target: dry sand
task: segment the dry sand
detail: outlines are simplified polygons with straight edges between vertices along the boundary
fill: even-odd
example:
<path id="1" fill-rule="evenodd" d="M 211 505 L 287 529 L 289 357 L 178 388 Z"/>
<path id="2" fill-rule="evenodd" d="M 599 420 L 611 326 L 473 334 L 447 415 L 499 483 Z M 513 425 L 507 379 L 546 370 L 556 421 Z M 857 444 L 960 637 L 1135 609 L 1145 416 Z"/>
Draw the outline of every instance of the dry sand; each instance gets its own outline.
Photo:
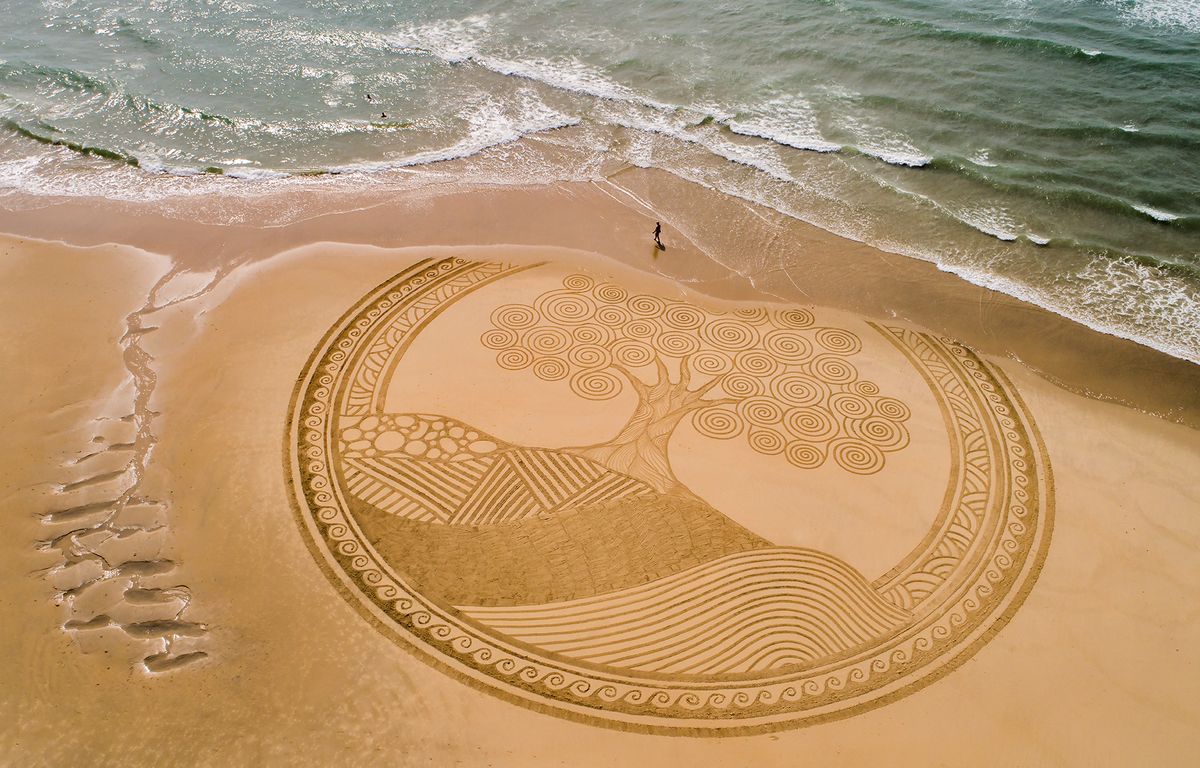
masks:
<path id="1" fill-rule="evenodd" d="M 5 215 L 0 253 L 4 411 L 10 445 L 0 466 L 6 534 L 0 541 L 0 762 L 16 765 L 286 764 L 511 765 L 1080 764 L 1189 764 L 1200 744 L 1200 521 L 1200 433 L 1142 410 L 1194 421 L 1196 370 L 913 264 L 812 230 L 784 230 L 806 257 L 790 288 L 742 279 L 695 246 L 668 226 L 666 254 L 650 253 L 646 213 L 617 190 L 566 186 L 551 189 L 447 191 L 281 227 L 224 227 L 70 203 Z M 630 451 L 608 450 L 638 401 L 638 383 L 618 372 L 612 399 L 590 399 L 571 352 L 548 352 L 564 369 L 496 365 L 497 356 L 536 342 L 523 326 L 487 347 L 498 306 L 528 305 L 570 332 L 574 309 L 545 310 L 548 294 L 581 293 L 593 314 L 606 300 L 577 275 L 700 310 L 706 327 L 728 320 L 751 334 L 741 347 L 695 342 L 730 363 L 786 326 L 798 282 L 816 307 L 794 332 L 840 361 L 821 378 L 805 362 L 756 376 L 767 400 L 785 372 L 824 382 L 814 408 L 851 393 L 869 405 L 886 396 L 904 405 L 860 460 L 835 461 L 835 441 L 862 427 L 842 420 L 819 446 L 821 466 L 800 469 L 765 438 L 712 439 L 690 411 L 666 432 L 667 472 L 647 442 Z M 585 681 L 621 677 L 621 685 L 699 685 L 769 697 L 769 678 L 882 660 L 861 691 L 688 713 L 686 705 L 644 709 L 526 685 L 397 619 L 394 593 L 380 603 L 351 560 L 338 558 L 312 500 L 302 416 L 351 308 L 425 259 L 481 283 L 459 294 L 432 294 L 412 330 L 396 330 L 364 411 L 347 398 L 321 438 L 342 487 L 338 508 L 388 579 L 406 580 L 451 632 L 474 632 L 531 665 L 556 665 Z M 355 467 L 418 467 L 407 443 L 450 452 L 427 438 L 355 447 L 373 414 L 450 416 L 437 429 L 480 433 L 453 448 L 490 467 L 501 459 L 633 479 L 597 504 L 558 504 L 549 485 L 526 482 L 542 499 L 417 504 Z M 725 653 L 706 627 L 756 610 L 734 604 L 691 624 L 644 590 L 701 584 L 706 563 L 770 556 L 769 572 L 799 573 L 810 590 L 799 597 L 771 581 L 754 593 L 777 612 L 729 630 L 735 634 L 774 620 L 784 637 L 802 613 L 824 612 L 815 627 L 751 657 Z M 669 637 L 645 652 L 597 637 L 636 613 L 643 626 Z M 919 625 L 940 639 L 906 667 L 880 648 Z M 944 512 L 955 493 L 980 509 L 978 529 L 954 532 Z M 1072 386 L 1141 405 L 1141 410 L 1074 394 L 1011 359 L 1018 355 Z M 638 196 L 661 214 L 677 192 L 648 177 Z M 996 422 L 971 439 L 956 402 Z M 940 529 L 941 566 L 916 556 Z M 950 591 L 973 567 L 989 589 Z M 446 259 L 529 267 L 493 273 Z M 651 363 L 633 372 L 649 391 L 660 374 Z M 736 568 L 714 583 L 759 584 Z M 680 383 L 679 359 L 663 355 L 668 381 Z M 637 328 L 596 343 L 610 353 Z M 868 629 L 822 632 L 849 617 Z M 490 510 L 513 510 L 509 522 L 480 521 Z M 454 508 L 471 524 L 428 518 Z M 859 265 L 851 277 L 830 267 L 839 260 Z M 547 612 L 527 605 L 576 600 Z M 350 388 L 351 373 L 328 375 Z"/>

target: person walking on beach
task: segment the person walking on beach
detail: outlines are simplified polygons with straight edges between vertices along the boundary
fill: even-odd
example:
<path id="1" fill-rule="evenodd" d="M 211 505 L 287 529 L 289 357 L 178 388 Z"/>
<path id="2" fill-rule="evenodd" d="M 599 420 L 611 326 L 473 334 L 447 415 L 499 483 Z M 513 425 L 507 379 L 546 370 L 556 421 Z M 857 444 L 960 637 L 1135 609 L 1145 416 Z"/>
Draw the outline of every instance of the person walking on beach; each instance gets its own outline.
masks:
<path id="1" fill-rule="evenodd" d="M 662 232 L 661 222 L 656 221 L 656 226 L 653 235 L 655 243 L 659 250 L 665 250 L 665 246 L 661 240 L 661 230 Z"/>

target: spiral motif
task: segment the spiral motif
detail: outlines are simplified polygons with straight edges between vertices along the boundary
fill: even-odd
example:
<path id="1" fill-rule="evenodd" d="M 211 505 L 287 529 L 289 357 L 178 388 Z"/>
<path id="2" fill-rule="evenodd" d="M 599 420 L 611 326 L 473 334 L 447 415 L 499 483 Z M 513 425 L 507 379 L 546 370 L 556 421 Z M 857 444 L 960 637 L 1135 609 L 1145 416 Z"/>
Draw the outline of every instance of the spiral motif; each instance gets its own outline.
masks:
<path id="1" fill-rule="evenodd" d="M 688 359 L 688 363 L 693 371 L 704 375 L 715 376 L 722 374 L 730 370 L 732 362 L 727 355 L 713 350 L 703 350 L 695 354 Z"/>
<path id="2" fill-rule="evenodd" d="M 827 390 L 824 385 L 803 374 L 795 372 L 781 374 L 770 382 L 770 388 L 773 395 L 787 405 L 802 407 L 820 402 L 827 396 Z"/>
<path id="3" fill-rule="evenodd" d="M 815 442 L 823 442 L 834 436 L 838 431 L 838 424 L 831 413 L 823 407 L 790 408 L 783 417 L 783 424 L 791 434 L 796 437 Z"/>
<path id="4" fill-rule="evenodd" d="M 812 347 L 809 341 L 797 333 L 787 330 L 772 330 L 763 337 L 763 345 L 766 350 L 782 363 L 789 364 L 801 364 L 812 355 Z"/>
<path id="5" fill-rule="evenodd" d="M 875 414 L 892 421 L 906 421 L 910 416 L 910 410 L 902 401 L 889 397 L 882 397 L 874 402 L 873 410 Z"/>
<path id="6" fill-rule="evenodd" d="M 690 355 L 698 351 L 700 347 L 699 341 L 693 334 L 677 331 L 667 331 L 656 337 L 654 341 L 655 347 L 665 355 L 678 358 Z"/>
<path id="7" fill-rule="evenodd" d="M 784 410 L 773 399 L 764 397 L 755 397 L 743 401 L 738 404 L 738 412 L 750 424 L 762 427 L 770 427 L 778 424 L 783 420 Z"/>
<path id="8" fill-rule="evenodd" d="M 735 370 L 723 377 L 720 386 L 728 396 L 739 398 L 747 398 L 761 394 L 762 388 L 761 381 L 757 378 Z"/>
<path id="9" fill-rule="evenodd" d="M 826 458 L 820 447 L 806 442 L 792 441 L 787 444 L 784 453 L 786 458 L 792 465 L 802 469 L 813 469 L 822 465 Z"/>
<path id="10" fill-rule="evenodd" d="M 810 364 L 813 374 L 819 379 L 830 384 L 846 384 L 854 380 L 857 376 L 857 370 L 850 363 L 835 355 L 829 354 L 822 354 L 813 358 Z"/>
<path id="11" fill-rule="evenodd" d="M 598 308 L 594 316 L 597 322 L 609 328 L 618 328 L 630 321 L 630 314 L 622 308 L 617 306 L 603 306 Z"/>
<path id="12" fill-rule="evenodd" d="M 839 392 L 831 396 L 829 404 L 834 412 L 847 419 L 863 419 L 871 413 L 872 405 L 867 399 L 851 392 Z"/>
<path id="13" fill-rule="evenodd" d="M 738 351 L 751 346 L 756 340 L 756 334 L 752 327 L 742 322 L 729 318 L 718 318 L 707 324 L 701 329 L 701 334 L 705 341 L 717 348 L 728 351 Z"/>
<path id="14" fill-rule="evenodd" d="M 570 346 L 570 336 L 561 328 L 541 326 L 528 331 L 525 336 L 524 345 L 537 355 L 551 355 L 560 353 Z"/>
<path id="15" fill-rule="evenodd" d="M 769 320 L 766 308 L 756 307 L 754 308 L 745 308 L 734 311 L 733 314 L 736 318 L 754 325 L 761 325 Z"/>
<path id="16" fill-rule="evenodd" d="M 883 451 L 896 451 L 908 445 L 909 437 L 907 430 L 892 421 L 876 416 L 871 416 L 866 418 L 847 420 L 845 427 L 847 434 L 860 440 L 870 443 Z"/>
<path id="17" fill-rule="evenodd" d="M 594 324 L 585 324 L 572 329 L 571 334 L 574 343 L 584 345 L 606 345 L 611 341 L 612 335 L 611 331 L 605 326 Z"/>
<path id="18" fill-rule="evenodd" d="M 693 418 L 693 424 L 697 431 L 708 437 L 719 439 L 730 439 L 740 434 L 744 428 L 744 424 L 740 417 L 735 413 L 722 407 L 710 407 L 697 412 Z"/>
<path id="19" fill-rule="evenodd" d="M 481 338 L 482 344 L 487 348 L 499 351 L 507 348 L 516 344 L 518 340 L 517 334 L 512 330 L 505 328 L 496 328 L 488 331 L 483 334 Z"/>
<path id="20" fill-rule="evenodd" d="M 865 397 L 874 397 L 878 395 L 880 391 L 879 386 L 874 382 L 867 380 L 860 380 L 851 385 L 850 391 Z"/>
<path id="21" fill-rule="evenodd" d="M 776 455 L 783 452 L 787 442 L 778 432 L 768 429 L 752 428 L 748 436 L 749 443 L 754 450 L 765 455 Z"/>
<path id="22" fill-rule="evenodd" d="M 683 304 L 670 304 L 663 313 L 663 319 L 667 325 L 680 330 L 695 330 L 705 323 L 705 314 L 696 308 Z"/>
<path id="23" fill-rule="evenodd" d="M 734 361 L 735 367 L 739 370 L 747 374 L 764 378 L 769 377 L 777 371 L 778 363 L 772 356 L 760 350 L 747 350 L 737 354 Z"/>
<path id="24" fill-rule="evenodd" d="M 777 327 L 791 329 L 805 329 L 811 327 L 814 322 L 814 318 L 811 312 L 805 309 L 797 308 L 773 313 L 771 318 Z"/>
<path id="25" fill-rule="evenodd" d="M 556 291 L 545 294 L 535 302 L 535 307 L 548 321 L 571 325 L 583 322 L 592 316 L 595 311 L 595 306 L 589 297 L 570 291 Z"/>
<path id="26" fill-rule="evenodd" d="M 566 377 L 569 372 L 569 368 L 566 362 L 558 358 L 550 357 L 544 357 L 536 360 L 533 365 L 533 372 L 539 378 L 545 381 L 558 381 Z"/>
<path id="27" fill-rule="evenodd" d="M 635 338 L 647 339 L 653 337 L 659 330 L 658 325 L 654 322 L 650 320 L 642 318 L 635 318 L 626 324 L 622 330 L 625 335 Z"/>
<path id="28" fill-rule="evenodd" d="M 861 350 L 861 342 L 857 336 L 845 330 L 837 328 L 822 328 L 815 333 L 816 342 L 830 352 L 841 354 L 854 354 Z"/>
<path id="29" fill-rule="evenodd" d="M 660 317 L 667 306 L 663 300 L 653 296 L 641 294 L 631 297 L 628 301 L 626 305 L 633 314 L 644 317 Z"/>
<path id="30" fill-rule="evenodd" d="M 620 304 L 626 301 L 628 295 L 626 291 L 620 287 L 609 283 L 597 285 L 592 294 L 601 301 L 610 304 Z"/>
<path id="31" fill-rule="evenodd" d="M 596 345 L 580 345 L 571 347 L 567 354 L 567 358 L 571 365 L 584 369 L 605 368 L 611 364 L 612 360 L 611 354 L 606 348 Z"/>
<path id="32" fill-rule="evenodd" d="M 581 274 L 576 274 L 565 277 L 563 281 L 564 288 L 574 291 L 586 291 L 591 290 L 594 284 L 594 280 L 588 276 Z"/>
<path id="33" fill-rule="evenodd" d="M 830 454 L 838 465 L 848 471 L 858 474 L 872 474 L 878 472 L 884 466 L 884 457 L 881 449 L 850 437 L 836 439 L 830 443 Z"/>
<path id="34" fill-rule="evenodd" d="M 622 339 L 615 343 L 612 350 L 615 361 L 625 366 L 633 368 L 644 366 L 649 364 L 653 361 L 655 356 L 653 350 L 647 345 L 641 342 L 629 339 Z"/>
<path id="35" fill-rule="evenodd" d="M 518 347 L 502 351 L 497 356 L 497 364 L 503 368 L 509 370 L 522 370 L 529 367 L 533 361 L 533 354 L 527 349 Z"/>
<path id="36" fill-rule="evenodd" d="M 538 316 L 531 307 L 516 304 L 502 305 L 494 311 L 491 316 L 492 323 L 498 327 L 519 330 L 529 328 L 538 322 Z"/>
<path id="37" fill-rule="evenodd" d="M 622 390 L 622 381 L 608 369 L 598 369 L 578 372 L 572 378 L 570 384 L 573 391 L 580 396 L 590 400 L 604 400 L 612 398 Z"/>

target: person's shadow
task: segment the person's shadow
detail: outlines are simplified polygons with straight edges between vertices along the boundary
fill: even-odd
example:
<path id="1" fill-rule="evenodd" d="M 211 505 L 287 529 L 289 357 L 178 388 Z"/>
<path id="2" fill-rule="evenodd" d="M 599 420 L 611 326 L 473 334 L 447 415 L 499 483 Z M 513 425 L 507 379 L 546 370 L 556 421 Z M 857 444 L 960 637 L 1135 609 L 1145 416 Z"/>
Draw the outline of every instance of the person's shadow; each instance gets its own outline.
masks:
<path id="1" fill-rule="evenodd" d="M 656 259 L 660 252 L 666 251 L 666 246 L 660 242 L 655 242 L 652 248 L 652 259 Z"/>

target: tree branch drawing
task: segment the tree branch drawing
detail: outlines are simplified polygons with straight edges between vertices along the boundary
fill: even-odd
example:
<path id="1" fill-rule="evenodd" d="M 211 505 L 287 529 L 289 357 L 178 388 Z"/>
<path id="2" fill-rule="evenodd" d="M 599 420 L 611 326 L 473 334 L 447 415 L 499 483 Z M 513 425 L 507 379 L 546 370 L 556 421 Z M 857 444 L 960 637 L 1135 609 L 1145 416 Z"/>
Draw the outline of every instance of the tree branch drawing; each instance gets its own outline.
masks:
<path id="1" fill-rule="evenodd" d="M 809 310 L 752 308 L 728 312 L 710 312 L 682 302 L 641 294 L 630 295 L 622 287 L 577 274 L 565 277 L 562 288 L 547 291 L 528 304 L 507 304 L 496 309 L 481 342 L 497 353 L 497 364 L 508 370 L 530 370 L 543 381 L 566 381 L 576 395 L 589 400 L 607 400 L 630 386 L 639 399 L 627 423 L 605 443 L 567 449 L 643 481 L 662 492 L 681 487 L 670 466 L 667 443 L 685 417 L 700 434 L 716 439 L 731 439 L 744 435 L 752 448 L 763 455 L 783 455 L 795 468 L 814 469 L 830 461 L 855 474 L 874 474 L 884 467 L 886 455 L 907 446 L 909 409 L 901 400 L 881 394 L 877 384 L 861 378 L 849 358 L 861 351 L 861 340 L 847 329 L 817 325 Z M 667 361 L 675 361 L 674 381 Z"/>

